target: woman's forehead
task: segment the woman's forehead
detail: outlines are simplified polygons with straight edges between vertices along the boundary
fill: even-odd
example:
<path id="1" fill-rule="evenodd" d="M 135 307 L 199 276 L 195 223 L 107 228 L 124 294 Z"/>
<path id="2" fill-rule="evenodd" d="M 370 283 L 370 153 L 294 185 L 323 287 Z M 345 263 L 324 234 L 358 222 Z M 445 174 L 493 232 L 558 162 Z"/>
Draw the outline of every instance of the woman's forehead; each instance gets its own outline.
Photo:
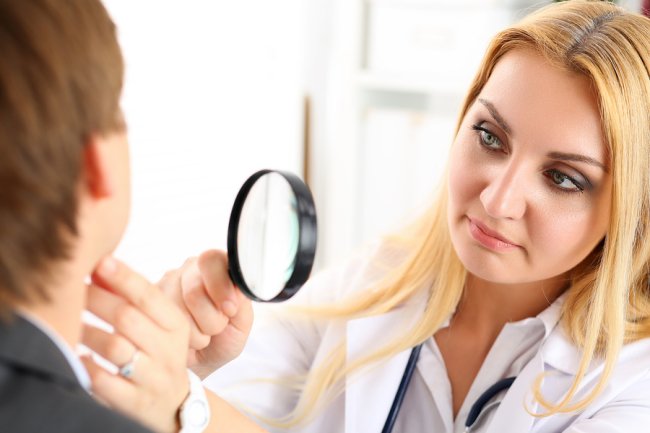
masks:
<path id="1" fill-rule="evenodd" d="M 541 55 L 530 49 L 515 49 L 505 54 L 496 64 L 488 80 L 471 108 L 471 113 L 487 116 L 499 124 L 505 123 L 509 130 L 505 132 L 514 140 L 523 140 L 537 146 L 550 146 L 562 151 L 586 153 L 591 157 L 606 163 L 608 159 L 608 153 L 604 137 L 598 100 L 590 81 L 586 76 L 553 65 Z"/>

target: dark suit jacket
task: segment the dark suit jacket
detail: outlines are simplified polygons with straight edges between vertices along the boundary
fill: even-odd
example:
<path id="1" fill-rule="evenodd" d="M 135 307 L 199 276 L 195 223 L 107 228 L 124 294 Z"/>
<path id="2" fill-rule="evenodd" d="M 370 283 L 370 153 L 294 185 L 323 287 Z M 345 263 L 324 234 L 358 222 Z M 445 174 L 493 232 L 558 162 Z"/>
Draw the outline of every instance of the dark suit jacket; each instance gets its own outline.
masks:
<path id="1" fill-rule="evenodd" d="M 11 322 L 0 321 L 0 432 L 5 433 L 106 433 L 111 432 L 152 433 L 139 424 L 97 403 L 80 385 L 72 369 L 56 345 L 39 329 L 21 317 L 15 317 Z"/>

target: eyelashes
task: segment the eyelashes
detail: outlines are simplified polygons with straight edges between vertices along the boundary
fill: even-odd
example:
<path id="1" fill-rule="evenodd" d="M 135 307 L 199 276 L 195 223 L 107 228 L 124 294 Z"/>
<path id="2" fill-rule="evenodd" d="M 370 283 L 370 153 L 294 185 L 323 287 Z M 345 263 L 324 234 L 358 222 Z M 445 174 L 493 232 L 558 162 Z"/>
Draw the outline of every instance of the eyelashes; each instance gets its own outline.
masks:
<path id="1" fill-rule="evenodd" d="M 483 126 L 483 122 L 479 123 L 471 126 L 472 130 L 477 134 L 482 145 L 486 150 L 493 151 L 503 151 L 503 145 L 501 141 L 497 135 L 493 134 L 490 130 Z"/>
<path id="2" fill-rule="evenodd" d="M 571 175 L 557 168 L 550 168 L 542 172 L 555 192 L 566 193 L 581 193 L 591 186 L 591 182 L 585 177 L 580 174 L 575 175 Z M 498 154 L 509 155 L 509 149 L 495 133 L 485 126 L 486 122 L 482 121 L 471 126 L 472 130 L 477 137 L 482 150 L 491 154 Z"/>
<path id="3" fill-rule="evenodd" d="M 563 192 L 583 192 L 585 189 L 585 185 L 584 185 L 576 179 L 558 170 L 555 169 L 545 170 L 544 174 L 557 188 Z"/>

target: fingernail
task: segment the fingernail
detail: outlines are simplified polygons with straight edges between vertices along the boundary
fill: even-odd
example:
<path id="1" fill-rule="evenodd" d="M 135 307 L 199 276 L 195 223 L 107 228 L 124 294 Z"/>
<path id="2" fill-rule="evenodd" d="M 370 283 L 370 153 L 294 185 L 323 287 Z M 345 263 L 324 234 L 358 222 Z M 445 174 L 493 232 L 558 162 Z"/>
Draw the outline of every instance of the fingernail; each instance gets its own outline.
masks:
<path id="1" fill-rule="evenodd" d="M 232 301 L 228 300 L 225 300 L 221 305 L 222 312 L 227 316 L 229 317 L 233 317 L 237 312 L 237 308 L 236 304 Z"/>
<path id="2" fill-rule="evenodd" d="M 99 266 L 97 270 L 98 270 L 99 274 L 103 276 L 111 276 L 116 272 L 117 268 L 117 261 L 112 257 L 106 257 L 101 261 Z"/>

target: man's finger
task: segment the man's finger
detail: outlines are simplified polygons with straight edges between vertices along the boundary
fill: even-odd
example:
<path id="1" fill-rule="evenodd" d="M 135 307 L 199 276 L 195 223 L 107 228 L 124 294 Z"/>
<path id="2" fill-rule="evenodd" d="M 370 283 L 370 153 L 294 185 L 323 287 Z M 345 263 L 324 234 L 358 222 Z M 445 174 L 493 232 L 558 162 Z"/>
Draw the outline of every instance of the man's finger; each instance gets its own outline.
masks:
<path id="1" fill-rule="evenodd" d="M 88 288 L 87 295 L 87 310 L 114 327 L 115 331 L 123 336 L 135 346 L 154 357 L 160 356 L 162 351 L 167 347 L 161 337 L 158 325 L 150 318 L 125 300 L 106 290 L 91 284 Z"/>
<path id="2" fill-rule="evenodd" d="M 101 261 L 92 276 L 93 282 L 99 286 L 114 292 L 124 298 L 149 317 L 162 328 L 168 331 L 174 331 L 183 319 L 178 310 L 168 298 L 163 294 L 159 288 L 151 284 L 141 275 L 133 271 L 126 265 L 111 257 L 107 257 Z"/>
<path id="3" fill-rule="evenodd" d="M 111 363 L 117 366 L 123 365 L 129 362 L 137 349 L 134 345 L 124 338 L 120 337 L 115 334 L 110 333 L 91 325 L 84 324 L 81 340 L 81 343 Z"/>
<path id="4" fill-rule="evenodd" d="M 91 379 L 91 386 L 94 396 L 99 397 L 99 400 L 111 407 L 127 413 L 129 409 L 133 409 L 134 404 L 137 400 L 137 394 L 138 390 L 134 384 L 123 378 L 112 374 L 100 366 L 90 357 L 83 357 L 82 360 Z"/>

